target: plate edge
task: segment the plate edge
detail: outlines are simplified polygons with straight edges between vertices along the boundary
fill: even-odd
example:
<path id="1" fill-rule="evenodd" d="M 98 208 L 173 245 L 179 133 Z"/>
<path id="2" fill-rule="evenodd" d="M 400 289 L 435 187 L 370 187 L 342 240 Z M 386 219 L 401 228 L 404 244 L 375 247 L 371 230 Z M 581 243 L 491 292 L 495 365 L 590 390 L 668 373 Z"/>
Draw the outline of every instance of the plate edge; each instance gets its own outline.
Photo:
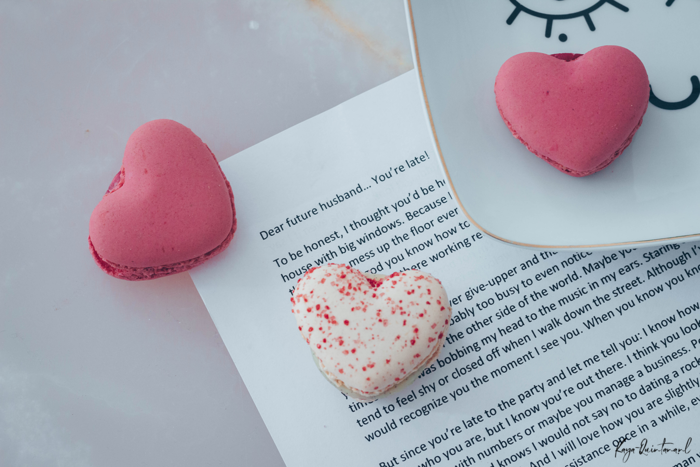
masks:
<path id="1" fill-rule="evenodd" d="M 505 238 L 487 230 L 474 220 L 462 203 L 453 184 L 445 162 L 435 128 L 425 87 L 418 48 L 416 32 L 412 7 L 412 0 L 404 0 L 407 18 L 410 28 L 409 37 L 414 65 L 417 70 L 420 83 L 421 92 L 423 96 L 424 110 L 427 117 L 435 146 L 437 150 L 442 168 L 450 188 L 459 207 L 470 222 L 487 235 L 498 241 L 512 245 L 531 249 L 554 250 L 577 250 L 608 249 L 625 246 L 636 245 L 649 246 L 664 243 L 672 243 L 676 241 L 688 241 L 694 238 L 700 238 L 700 233 L 644 240 L 598 244 L 568 245 L 545 245 L 522 242 Z"/>

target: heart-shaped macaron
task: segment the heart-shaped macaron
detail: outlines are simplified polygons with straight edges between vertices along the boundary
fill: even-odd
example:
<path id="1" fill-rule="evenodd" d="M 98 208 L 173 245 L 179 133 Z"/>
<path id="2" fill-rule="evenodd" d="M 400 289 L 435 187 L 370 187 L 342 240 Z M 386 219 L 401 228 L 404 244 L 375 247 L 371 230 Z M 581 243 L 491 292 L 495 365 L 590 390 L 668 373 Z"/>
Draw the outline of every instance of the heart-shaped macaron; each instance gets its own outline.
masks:
<path id="1" fill-rule="evenodd" d="M 616 46 L 602 46 L 583 54 L 559 54 L 551 56 L 539 53 L 523 53 L 512 57 L 503 64 L 498 73 L 495 85 L 496 100 L 501 116 L 513 134 L 533 153 L 561 171 L 574 176 L 585 176 L 603 169 L 623 152 L 640 126 L 648 105 L 650 90 L 648 77 L 644 66 L 637 56 L 625 48 Z"/>
<path id="2" fill-rule="evenodd" d="M 190 129 L 172 120 L 155 120 L 142 125 L 132 134 L 127 143 L 121 169 L 90 217 L 89 242 L 94 259 L 103 270 L 114 277 L 130 280 L 151 279 L 187 270 L 216 255 L 228 246 L 236 229 L 235 207 L 231 188 L 211 151 Z"/>
<path id="3" fill-rule="evenodd" d="M 298 283 L 292 299 L 294 312 L 302 336 L 309 345 L 321 370 L 328 379 L 345 393 L 359 400 L 373 400 L 410 382 L 428 365 L 436 359 L 445 339 L 451 316 L 451 309 L 446 292 L 438 280 L 423 271 L 411 270 L 385 276 L 367 275 L 346 265 L 330 264 L 307 271 Z"/>

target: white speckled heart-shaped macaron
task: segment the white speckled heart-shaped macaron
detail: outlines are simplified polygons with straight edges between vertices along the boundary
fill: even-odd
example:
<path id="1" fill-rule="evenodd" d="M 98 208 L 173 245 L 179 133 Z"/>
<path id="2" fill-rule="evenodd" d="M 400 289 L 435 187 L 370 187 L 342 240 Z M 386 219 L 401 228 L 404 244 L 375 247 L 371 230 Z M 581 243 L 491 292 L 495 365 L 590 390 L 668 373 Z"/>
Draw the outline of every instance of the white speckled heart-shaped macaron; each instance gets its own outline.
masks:
<path id="1" fill-rule="evenodd" d="M 385 276 L 367 275 L 346 265 L 329 264 L 308 271 L 297 285 L 292 300 L 294 313 L 302 336 L 310 346 L 320 368 L 328 380 L 350 396 L 363 400 L 373 400 L 412 380 L 428 365 L 436 359 L 446 336 L 451 316 L 451 310 L 446 293 L 439 280 L 421 271 L 411 270 Z"/>

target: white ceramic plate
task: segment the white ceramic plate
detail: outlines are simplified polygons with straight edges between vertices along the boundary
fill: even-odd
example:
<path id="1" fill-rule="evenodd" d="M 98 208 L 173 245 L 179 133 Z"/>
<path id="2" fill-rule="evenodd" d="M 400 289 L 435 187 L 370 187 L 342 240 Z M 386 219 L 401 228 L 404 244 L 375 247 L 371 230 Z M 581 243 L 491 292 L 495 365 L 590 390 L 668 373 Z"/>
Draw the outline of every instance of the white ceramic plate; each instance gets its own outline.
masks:
<path id="1" fill-rule="evenodd" d="M 654 95 L 667 102 L 681 102 L 700 90 L 690 79 L 700 75 L 700 2 L 692 0 L 440 0 L 407 0 L 409 28 L 413 28 L 414 56 L 421 78 L 428 112 L 445 170 L 465 214 L 487 234 L 509 243 L 536 248 L 562 248 L 585 249 L 618 247 L 629 244 L 656 244 L 700 239 L 700 99 L 683 109 L 666 110 L 650 104 L 643 123 L 629 148 L 611 165 L 591 177 L 575 178 L 561 173 L 533 155 L 513 137 L 498 113 L 493 92 L 494 79 L 502 63 L 517 52 L 536 51 L 549 54 L 568 52 L 582 53 L 601 45 L 620 45 L 635 52 L 646 66 Z"/>

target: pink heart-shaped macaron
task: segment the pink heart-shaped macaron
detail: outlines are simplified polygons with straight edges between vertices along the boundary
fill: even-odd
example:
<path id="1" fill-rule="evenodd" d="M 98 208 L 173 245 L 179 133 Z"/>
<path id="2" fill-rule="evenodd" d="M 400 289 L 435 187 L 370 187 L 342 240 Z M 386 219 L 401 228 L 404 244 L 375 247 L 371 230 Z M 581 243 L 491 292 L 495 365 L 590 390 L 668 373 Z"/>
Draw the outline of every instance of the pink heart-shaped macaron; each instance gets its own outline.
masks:
<path id="1" fill-rule="evenodd" d="M 424 368 L 435 360 L 444 342 L 451 317 L 451 310 L 445 290 L 437 279 L 421 271 L 411 270 L 386 276 L 368 276 L 357 270 L 344 265 L 329 264 L 308 271 L 297 284 L 292 300 L 294 313 L 303 338 L 310 346 L 320 368 L 328 380 L 350 396 L 363 400 L 371 400 L 396 389 L 399 385 L 412 381 Z"/>
<path id="2" fill-rule="evenodd" d="M 499 70 L 495 85 L 496 102 L 503 119 L 513 134 L 533 153 L 561 171 L 574 176 L 585 176 L 603 169 L 625 150 L 642 122 L 642 118 L 647 109 L 650 91 L 648 76 L 642 62 L 629 50 L 616 46 L 597 47 L 585 54 L 559 54 L 552 56 L 539 53 L 522 53 L 507 60 Z"/>
<path id="3" fill-rule="evenodd" d="M 92 214 L 89 227 L 89 245 L 94 258 L 103 270 L 114 277 L 130 280 L 151 279 L 187 270 L 216 255 L 228 246 L 236 229 L 235 210 L 231 188 L 211 151 L 189 128 L 171 120 L 155 120 L 142 125 L 130 137 L 126 147 L 121 170 Z"/>

